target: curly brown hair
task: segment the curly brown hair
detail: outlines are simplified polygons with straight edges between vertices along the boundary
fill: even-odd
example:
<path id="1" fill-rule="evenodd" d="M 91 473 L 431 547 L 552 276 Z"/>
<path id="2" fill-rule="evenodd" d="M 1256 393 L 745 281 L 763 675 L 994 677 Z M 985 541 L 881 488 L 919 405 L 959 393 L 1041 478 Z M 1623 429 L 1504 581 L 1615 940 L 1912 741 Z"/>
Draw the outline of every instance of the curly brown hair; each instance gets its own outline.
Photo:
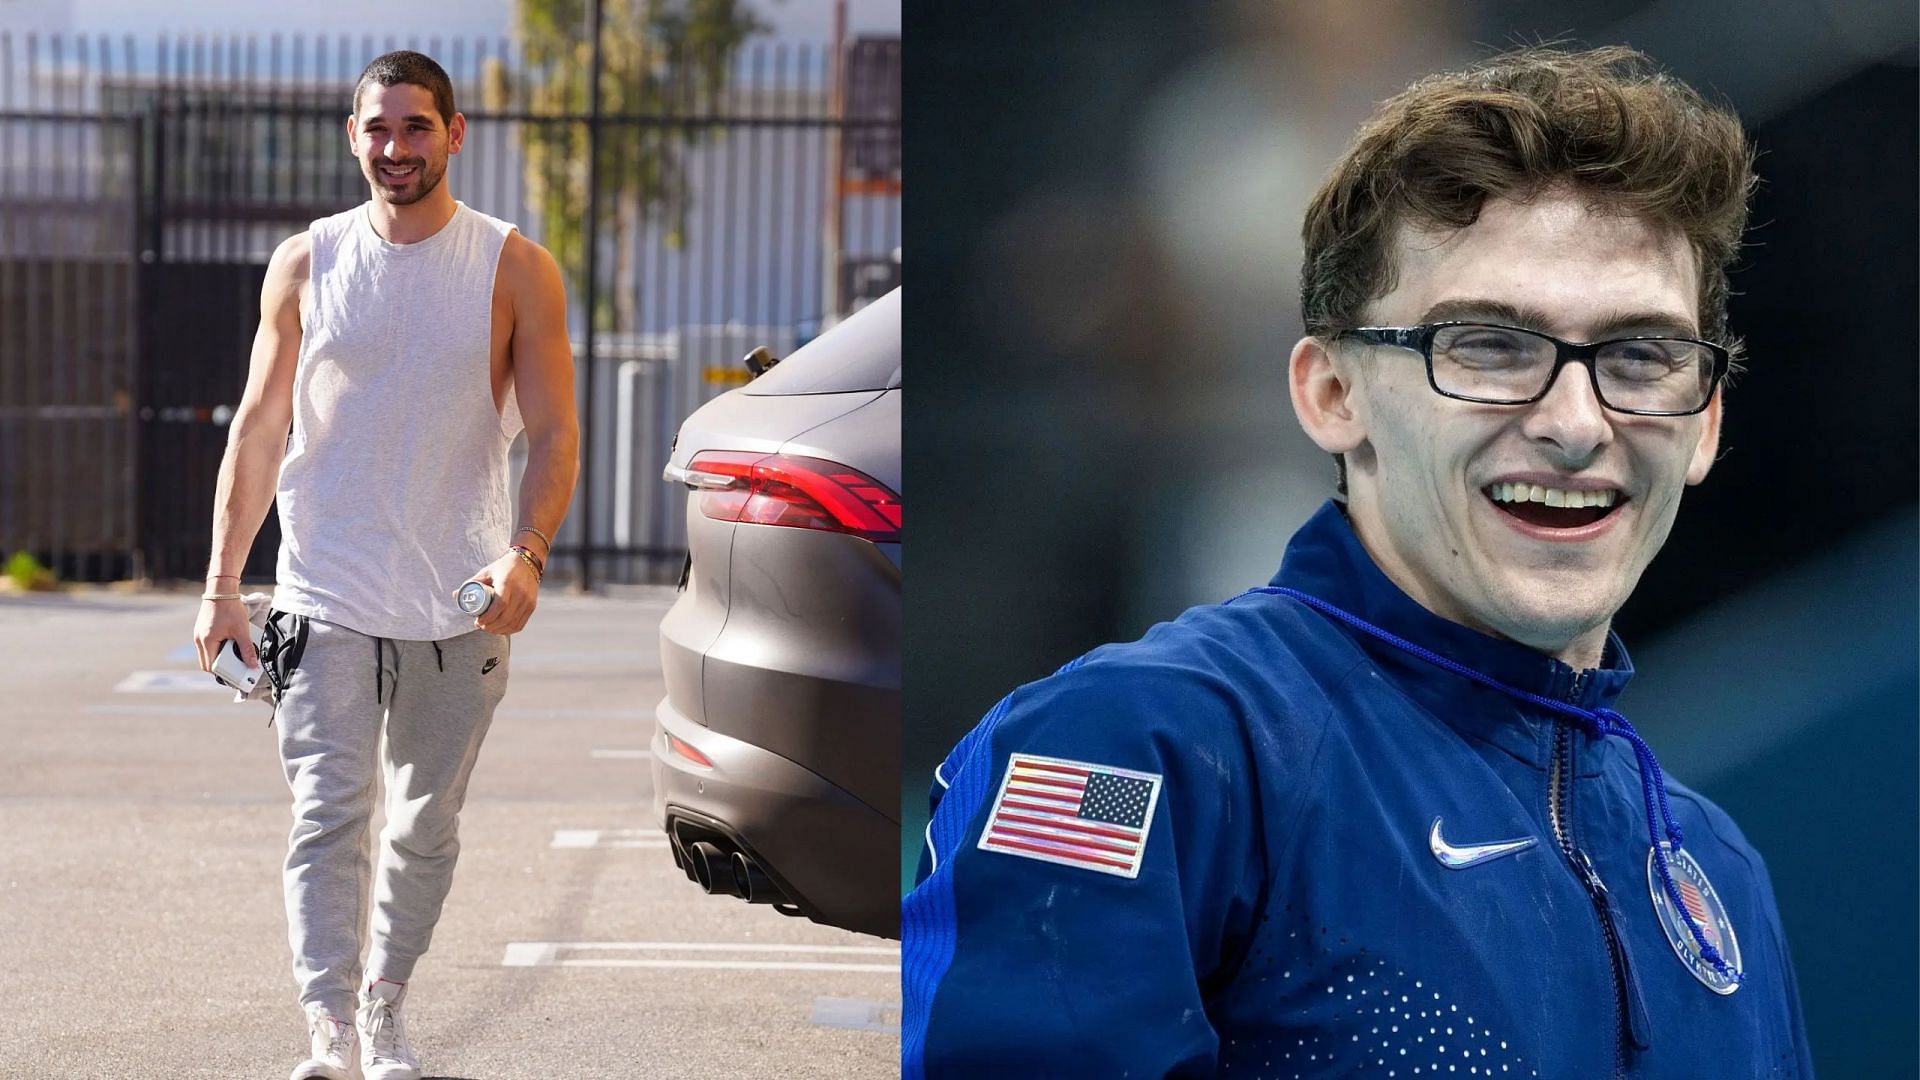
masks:
<path id="1" fill-rule="evenodd" d="M 1702 336 L 1739 350 L 1726 333 L 1727 269 L 1737 253 L 1754 184 L 1753 151 L 1736 116 L 1660 70 L 1646 55 L 1628 47 L 1610 46 L 1578 52 L 1535 46 L 1495 55 L 1464 70 L 1427 77 L 1382 104 L 1361 128 L 1309 205 L 1303 227 L 1302 306 L 1307 332 L 1327 340 L 1361 324 L 1366 305 L 1394 286 L 1393 244 L 1399 225 L 1458 230 L 1474 223 L 1489 196 L 1524 202 L 1552 187 L 1568 184 L 1605 212 L 1635 217 L 1686 236 L 1700 264 L 1699 303 Z"/>

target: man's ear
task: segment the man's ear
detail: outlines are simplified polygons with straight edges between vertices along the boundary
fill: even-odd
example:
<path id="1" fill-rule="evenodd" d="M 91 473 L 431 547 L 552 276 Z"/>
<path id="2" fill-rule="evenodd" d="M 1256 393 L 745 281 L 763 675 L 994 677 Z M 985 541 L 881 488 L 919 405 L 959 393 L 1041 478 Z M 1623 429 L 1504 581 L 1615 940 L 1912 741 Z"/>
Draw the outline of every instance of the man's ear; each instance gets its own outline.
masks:
<path id="1" fill-rule="evenodd" d="M 346 131 L 349 144 L 349 149 L 350 155 L 354 155 L 355 145 L 357 140 L 356 129 L 356 117 L 351 115 L 346 118 Z"/>
<path id="2" fill-rule="evenodd" d="M 1702 428 L 1686 473 L 1686 482 L 1690 485 L 1697 485 L 1705 479 L 1718 454 L 1719 437 L 1722 415 L 1724 387 L 1716 388 L 1714 395 L 1702 416 Z"/>
<path id="3" fill-rule="evenodd" d="M 1289 359 L 1289 388 L 1296 415 L 1304 431 L 1321 449 L 1333 454 L 1344 454 L 1357 449 L 1366 439 L 1365 425 L 1355 406 L 1353 378 L 1348 364 L 1337 363 L 1335 355 L 1320 338 L 1310 336 L 1301 339 L 1294 347 Z"/>
<path id="4" fill-rule="evenodd" d="M 449 140 L 449 155 L 458 154 L 462 148 L 466 126 L 464 113 L 456 112 L 448 124 Z"/>

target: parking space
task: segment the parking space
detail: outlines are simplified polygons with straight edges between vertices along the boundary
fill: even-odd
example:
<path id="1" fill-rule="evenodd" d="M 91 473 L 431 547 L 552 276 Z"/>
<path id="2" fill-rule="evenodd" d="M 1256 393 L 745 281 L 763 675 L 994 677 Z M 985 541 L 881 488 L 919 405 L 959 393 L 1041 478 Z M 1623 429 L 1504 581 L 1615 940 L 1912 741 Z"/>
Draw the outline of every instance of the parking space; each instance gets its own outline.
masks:
<path id="1" fill-rule="evenodd" d="M 674 866 L 649 809 L 647 739 L 660 686 L 654 629 L 672 591 L 630 588 L 611 598 L 552 595 L 513 646 L 511 683 L 470 786 L 459 873 L 431 951 L 416 972 L 408 1023 L 431 1076 L 494 1080 L 742 1075 L 852 1078 L 897 1076 L 899 1005 L 897 945 L 700 893 Z M 303 1051 L 278 880 L 289 814 L 265 704 L 232 704 L 182 649 L 196 606 L 192 596 L 95 593 L 53 597 L 0 597 L 0 927 L 0 964 L 16 991 L 0 1035 L 0 1074 L 74 1077 L 282 1077 Z"/>

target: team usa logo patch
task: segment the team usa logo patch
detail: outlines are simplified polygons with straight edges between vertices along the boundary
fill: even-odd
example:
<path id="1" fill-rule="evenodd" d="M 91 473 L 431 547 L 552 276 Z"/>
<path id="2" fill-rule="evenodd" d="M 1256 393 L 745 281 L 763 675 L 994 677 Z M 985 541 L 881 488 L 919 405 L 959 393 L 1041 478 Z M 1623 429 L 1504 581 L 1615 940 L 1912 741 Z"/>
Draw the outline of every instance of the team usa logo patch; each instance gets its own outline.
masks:
<path id="1" fill-rule="evenodd" d="M 1686 910 L 1700 927 L 1706 939 L 1735 971 L 1742 971 L 1742 958 L 1734 930 L 1724 906 L 1704 872 L 1686 850 L 1676 852 L 1663 842 L 1674 883 Z M 1648 881 L 1654 909 L 1669 942 L 1683 964 L 1704 985 L 1718 994 L 1727 995 L 1738 989 L 1739 983 L 1725 975 L 1701 955 L 1697 942 L 1662 887 L 1654 852 L 1651 848 L 1648 857 Z"/>
<path id="2" fill-rule="evenodd" d="M 1159 775 L 1103 765 L 1016 753 L 1012 755 L 977 848 L 1130 878 L 1138 877 L 1163 777 Z"/>

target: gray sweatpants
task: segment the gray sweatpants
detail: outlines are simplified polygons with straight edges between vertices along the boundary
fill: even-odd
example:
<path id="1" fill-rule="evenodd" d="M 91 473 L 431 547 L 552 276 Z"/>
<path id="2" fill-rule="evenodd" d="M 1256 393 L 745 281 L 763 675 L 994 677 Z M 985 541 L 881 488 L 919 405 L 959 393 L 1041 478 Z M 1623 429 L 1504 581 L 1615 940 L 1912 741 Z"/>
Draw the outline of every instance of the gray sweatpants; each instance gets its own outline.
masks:
<path id="1" fill-rule="evenodd" d="M 293 799 L 293 822 L 283 876 L 294 970 L 302 1005 L 320 1003 L 341 1016 L 352 1014 L 358 988 L 374 977 L 408 982 L 417 959 L 425 953 L 448 893 L 459 849 L 458 820 L 470 773 L 507 682 L 510 639 L 479 630 L 439 642 L 378 639 L 317 619 L 277 612 L 271 619 L 284 644 L 271 660 L 284 686 L 275 712 L 280 754 Z M 376 767 L 385 781 L 387 818 L 376 868 L 369 864 Z M 372 892 L 371 950 L 362 969 Z"/>

